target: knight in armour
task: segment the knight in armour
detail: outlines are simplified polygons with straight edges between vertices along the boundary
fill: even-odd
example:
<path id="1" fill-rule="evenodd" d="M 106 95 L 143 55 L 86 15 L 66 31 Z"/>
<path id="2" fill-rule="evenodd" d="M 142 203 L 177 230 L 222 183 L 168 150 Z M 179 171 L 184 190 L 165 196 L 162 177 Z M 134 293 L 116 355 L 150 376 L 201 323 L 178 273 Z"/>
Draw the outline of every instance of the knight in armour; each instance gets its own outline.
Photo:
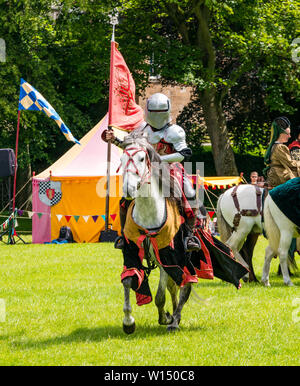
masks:
<path id="1" fill-rule="evenodd" d="M 147 99 L 145 110 L 145 121 L 129 135 L 142 135 L 147 137 L 147 141 L 151 144 L 160 156 L 161 161 L 169 163 L 170 167 L 170 174 L 175 177 L 180 176 L 180 182 L 182 189 L 182 205 L 184 209 L 185 227 L 185 245 L 188 252 L 194 250 L 199 250 L 201 247 L 198 239 L 193 236 L 193 228 L 197 218 L 206 217 L 205 209 L 203 206 L 199 214 L 199 205 L 196 199 L 196 193 L 181 163 L 189 161 L 192 155 L 191 149 L 187 146 L 186 139 L 186 135 L 184 129 L 180 126 L 172 123 L 171 112 L 171 101 L 167 96 L 161 93 L 155 93 Z M 120 202 L 120 214 L 121 228 L 123 231 L 125 225 L 127 210 L 130 203 L 123 197 Z M 106 141 L 110 140 L 116 146 L 123 148 L 123 141 L 115 136 L 113 130 L 106 130 L 102 138 Z M 124 238 L 120 237 L 115 245 L 118 248 L 122 249 L 124 242 Z"/>

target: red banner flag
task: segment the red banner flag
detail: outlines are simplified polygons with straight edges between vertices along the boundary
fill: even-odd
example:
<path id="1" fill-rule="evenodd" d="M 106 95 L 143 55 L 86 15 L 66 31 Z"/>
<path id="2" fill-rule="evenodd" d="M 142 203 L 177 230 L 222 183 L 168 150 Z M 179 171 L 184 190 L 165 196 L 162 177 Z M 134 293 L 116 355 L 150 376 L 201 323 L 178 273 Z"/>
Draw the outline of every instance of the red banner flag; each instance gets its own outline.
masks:
<path id="1" fill-rule="evenodd" d="M 117 48 L 117 43 L 112 40 L 111 45 L 110 76 L 109 105 L 109 120 L 108 125 L 128 132 L 131 131 L 140 125 L 143 121 L 143 110 L 135 101 L 135 83 L 123 57 Z"/>

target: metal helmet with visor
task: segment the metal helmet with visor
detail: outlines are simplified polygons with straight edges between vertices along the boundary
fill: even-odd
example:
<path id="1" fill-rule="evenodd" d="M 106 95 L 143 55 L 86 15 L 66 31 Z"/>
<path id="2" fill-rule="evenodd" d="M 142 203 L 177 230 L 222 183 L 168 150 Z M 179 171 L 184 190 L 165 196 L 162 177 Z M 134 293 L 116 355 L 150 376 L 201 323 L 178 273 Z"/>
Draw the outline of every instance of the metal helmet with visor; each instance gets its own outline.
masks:
<path id="1" fill-rule="evenodd" d="M 151 127 L 155 129 L 160 130 L 166 126 L 171 120 L 171 103 L 168 97 L 161 93 L 154 93 L 147 101 L 145 112 L 145 120 Z"/>

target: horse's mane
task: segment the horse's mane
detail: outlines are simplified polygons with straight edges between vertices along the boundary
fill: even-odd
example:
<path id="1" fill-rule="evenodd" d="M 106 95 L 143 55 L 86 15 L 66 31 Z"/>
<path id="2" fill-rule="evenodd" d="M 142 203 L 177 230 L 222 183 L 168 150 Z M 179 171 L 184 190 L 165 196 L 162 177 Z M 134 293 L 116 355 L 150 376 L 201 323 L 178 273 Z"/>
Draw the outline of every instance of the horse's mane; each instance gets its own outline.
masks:
<path id="1" fill-rule="evenodd" d="M 172 176 L 168 179 L 163 177 L 167 175 L 170 176 L 170 167 L 168 163 L 161 161 L 160 155 L 156 151 L 153 147 L 147 140 L 145 136 L 141 134 L 132 133 L 125 137 L 123 144 L 123 148 L 132 145 L 144 148 L 148 154 L 151 164 L 155 163 L 159 165 L 159 167 L 152 167 L 152 175 L 158 179 L 162 192 L 169 192 L 171 196 L 166 198 L 176 201 L 177 205 L 181 206 L 181 195 L 180 188 Z"/>

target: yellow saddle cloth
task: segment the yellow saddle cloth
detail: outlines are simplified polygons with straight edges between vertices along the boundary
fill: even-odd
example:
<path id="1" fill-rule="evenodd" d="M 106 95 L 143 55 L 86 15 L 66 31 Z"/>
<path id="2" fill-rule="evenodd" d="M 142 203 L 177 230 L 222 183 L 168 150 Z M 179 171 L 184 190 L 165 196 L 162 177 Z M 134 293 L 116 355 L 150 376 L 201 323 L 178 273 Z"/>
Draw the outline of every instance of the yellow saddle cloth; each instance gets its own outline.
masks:
<path id="1" fill-rule="evenodd" d="M 152 245 L 155 237 L 155 249 L 161 249 L 171 244 L 174 237 L 179 230 L 180 226 L 184 220 L 180 214 L 176 203 L 171 202 L 166 198 L 166 220 L 165 222 L 158 232 L 151 232 L 135 223 L 132 216 L 132 212 L 134 207 L 134 200 L 130 205 L 128 209 L 126 221 L 124 229 L 124 234 L 126 238 L 132 241 L 141 248 L 143 240 L 147 237 L 149 237 Z"/>

